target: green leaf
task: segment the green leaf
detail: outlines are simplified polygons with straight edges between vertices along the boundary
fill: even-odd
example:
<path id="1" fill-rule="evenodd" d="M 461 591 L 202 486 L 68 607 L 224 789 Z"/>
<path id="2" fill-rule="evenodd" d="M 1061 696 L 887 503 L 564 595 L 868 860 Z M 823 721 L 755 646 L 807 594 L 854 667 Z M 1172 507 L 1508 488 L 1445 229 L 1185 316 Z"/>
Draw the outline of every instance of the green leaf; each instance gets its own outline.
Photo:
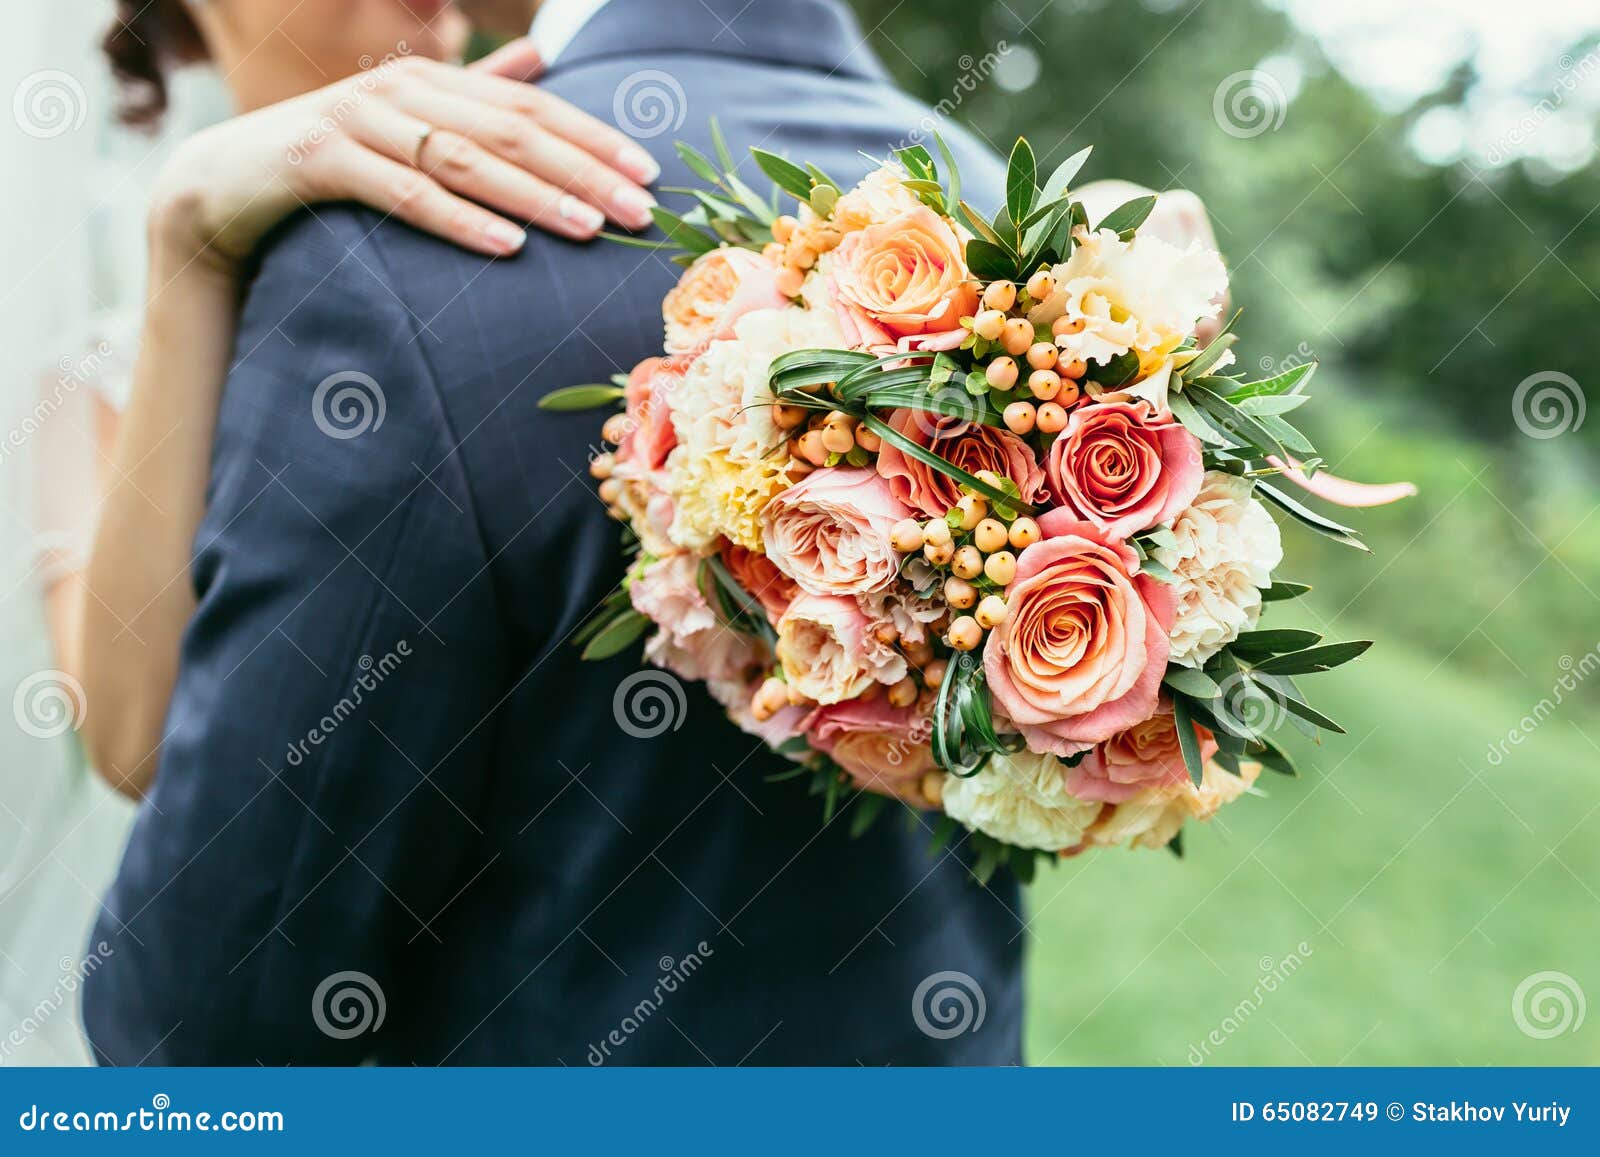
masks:
<path id="1" fill-rule="evenodd" d="M 1363 640 L 1323 645 L 1275 657 L 1256 665 L 1255 670 L 1266 674 L 1283 675 L 1294 675 L 1327 671 L 1351 661 L 1363 654 L 1373 645 L 1371 640 Z"/>
<path id="2" fill-rule="evenodd" d="M 810 200 L 812 179 L 804 169 L 777 155 L 759 148 L 752 148 L 751 153 L 762 172 L 780 188 L 803 203 Z"/>
<path id="3" fill-rule="evenodd" d="M 1201 785 L 1204 773 L 1203 762 L 1188 699 L 1181 694 L 1173 696 L 1174 721 L 1184 762 L 1193 783 L 1197 787 Z"/>
<path id="4" fill-rule="evenodd" d="M 1169 409 L 1188 430 L 1203 442 L 1212 445 L 1221 446 L 1227 444 L 1227 440 L 1202 414 L 1197 407 L 1180 393 L 1169 393 L 1168 400 Z"/>
<path id="5" fill-rule="evenodd" d="M 1279 746 L 1269 740 L 1260 740 L 1258 746 L 1259 750 L 1252 748 L 1251 757 L 1271 771 L 1291 777 L 1297 777 L 1298 773 L 1289 757 Z"/>
<path id="6" fill-rule="evenodd" d="M 1278 601 L 1287 600 L 1299 597 L 1312 589 L 1310 585 L 1292 582 L 1278 581 L 1263 590 L 1262 597 L 1263 601 Z"/>
<path id="7" fill-rule="evenodd" d="M 584 647 L 581 656 L 584 660 L 601 660 L 618 654 L 640 638 L 651 625 L 651 621 L 647 616 L 630 609 L 610 622 Z"/>
<path id="8" fill-rule="evenodd" d="M 1370 549 L 1360 539 L 1356 532 L 1309 509 L 1276 487 L 1258 480 L 1254 488 L 1260 495 L 1278 506 L 1304 525 L 1348 546 L 1370 553 Z"/>
<path id="9" fill-rule="evenodd" d="M 939 134 L 935 132 L 934 137 L 945 166 L 949 182 L 949 188 L 946 200 L 948 205 L 955 205 L 960 203 L 961 188 L 962 184 L 959 167 L 947 144 Z"/>
<path id="10" fill-rule="evenodd" d="M 679 248 L 671 242 L 634 236 L 607 231 L 603 231 L 597 235 L 606 241 L 631 247 L 655 250 L 673 250 Z"/>
<path id="11" fill-rule="evenodd" d="M 1220 688 L 1210 677 L 1200 670 L 1179 665 L 1169 667 L 1163 679 L 1165 685 L 1175 690 L 1196 698 L 1205 699 L 1214 698 L 1220 694 Z"/>
<path id="12" fill-rule="evenodd" d="M 1292 394 L 1273 396 L 1264 395 L 1248 396 L 1236 402 L 1239 408 L 1258 417 L 1281 415 L 1298 408 L 1310 400 L 1310 394 Z"/>
<path id="13" fill-rule="evenodd" d="M 975 276 L 985 280 L 1006 280 L 1014 278 L 1018 271 L 1016 258 L 1010 251 L 980 238 L 974 238 L 967 243 L 966 254 L 968 267 Z"/>
<path id="14" fill-rule="evenodd" d="M 1059 197 L 1064 195 L 1092 152 L 1092 146 L 1084 148 L 1070 156 L 1053 171 L 1042 186 L 1046 197 Z"/>
<path id="15" fill-rule="evenodd" d="M 1230 397 L 1236 400 L 1258 396 L 1273 396 L 1289 393 L 1310 380 L 1319 363 L 1314 359 L 1269 378 L 1254 382 L 1248 382 L 1234 389 Z"/>
<path id="16" fill-rule="evenodd" d="M 958 202 L 958 214 L 961 220 L 980 237 L 996 247 L 1006 249 L 1005 243 L 1000 236 L 978 212 L 965 202 Z"/>
<path id="17" fill-rule="evenodd" d="M 1130 350 L 1114 357 L 1102 367 L 1095 369 L 1092 374 L 1093 379 L 1109 389 L 1115 389 L 1132 381 L 1139 375 L 1140 361 L 1138 354 Z"/>
<path id="18" fill-rule="evenodd" d="M 1019 137 L 1013 148 L 1008 164 L 1006 183 L 1006 202 L 1007 214 L 1020 236 L 1021 224 L 1032 209 L 1037 192 L 1036 182 L 1037 170 L 1034 153 L 1026 138 Z"/>
<path id="19" fill-rule="evenodd" d="M 650 212 L 657 226 L 682 248 L 694 254 L 700 254 L 718 248 L 720 242 L 715 238 L 692 226 L 683 218 L 659 206 L 653 206 Z"/>
<path id="20" fill-rule="evenodd" d="M 1298 629 L 1274 629 L 1243 632 L 1230 645 L 1230 649 L 1239 655 L 1271 655 L 1297 651 L 1313 646 L 1321 641 L 1322 637 L 1318 632 Z"/>
<path id="21" fill-rule="evenodd" d="M 1124 240 L 1128 240 L 1154 209 L 1157 199 L 1156 195 L 1147 195 L 1129 201 L 1113 210 L 1095 226 L 1096 231 L 1107 229 L 1113 230 Z"/>
<path id="22" fill-rule="evenodd" d="M 713 115 L 709 120 L 709 131 L 715 153 L 724 173 L 731 175 L 736 167 L 717 118 Z"/>
<path id="23" fill-rule="evenodd" d="M 581 411 L 606 405 L 621 399 L 626 391 L 616 386 L 603 384 L 582 384 L 555 390 L 539 399 L 537 404 L 539 409 L 558 412 Z"/>
<path id="24" fill-rule="evenodd" d="M 674 143 L 677 153 L 687 166 L 698 176 L 714 185 L 719 183 L 719 174 L 712 162 L 691 145 L 681 140 Z"/>
<path id="25" fill-rule="evenodd" d="M 1141 573 L 1147 574 L 1158 581 L 1169 584 L 1177 582 L 1177 576 L 1169 567 L 1152 557 L 1146 556 L 1141 561 L 1139 569 Z"/>
<path id="26" fill-rule="evenodd" d="M 1197 405 L 1223 429 L 1236 438 L 1247 442 L 1265 454 L 1286 458 L 1288 454 L 1275 435 L 1261 420 L 1241 410 L 1227 399 L 1196 382 L 1186 383 L 1183 394 Z"/>
<path id="27" fill-rule="evenodd" d="M 1339 734 L 1344 734 L 1345 730 L 1331 719 L 1317 711 L 1303 700 L 1283 689 L 1281 685 L 1261 679 L 1251 679 L 1252 685 L 1282 706 L 1285 710 L 1314 725 Z"/>
<path id="28" fill-rule="evenodd" d="M 889 797 L 871 792 L 862 792 L 857 799 L 849 827 L 850 838 L 856 839 L 865 834 L 880 815 L 884 807 L 889 801 Z"/>

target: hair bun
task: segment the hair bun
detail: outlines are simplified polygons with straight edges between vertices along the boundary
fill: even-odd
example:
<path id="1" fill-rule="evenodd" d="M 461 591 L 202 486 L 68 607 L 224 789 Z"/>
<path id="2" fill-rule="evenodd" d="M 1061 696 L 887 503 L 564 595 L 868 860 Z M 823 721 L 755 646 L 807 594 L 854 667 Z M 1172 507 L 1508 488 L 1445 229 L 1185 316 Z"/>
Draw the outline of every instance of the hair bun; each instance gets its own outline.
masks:
<path id="1" fill-rule="evenodd" d="M 118 120 L 125 125 L 151 129 L 158 124 L 168 107 L 167 71 L 171 66 L 205 59 L 205 45 L 182 0 L 117 0 L 114 18 L 101 43 L 119 89 Z"/>

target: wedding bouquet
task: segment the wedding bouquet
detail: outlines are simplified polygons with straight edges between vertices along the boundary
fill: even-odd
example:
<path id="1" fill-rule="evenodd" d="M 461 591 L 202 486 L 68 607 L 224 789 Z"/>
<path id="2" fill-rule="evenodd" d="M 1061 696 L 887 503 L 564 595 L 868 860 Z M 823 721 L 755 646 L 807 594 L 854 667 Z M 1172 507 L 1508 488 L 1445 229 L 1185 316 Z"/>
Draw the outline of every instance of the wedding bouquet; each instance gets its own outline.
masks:
<path id="1" fill-rule="evenodd" d="M 645 657 L 682 679 L 703 681 L 734 723 L 790 758 L 825 799 L 825 819 L 856 792 L 853 826 L 864 828 L 890 798 L 940 814 L 923 820 L 941 842 L 969 828 L 983 878 L 1003 862 L 1027 879 L 1037 858 L 1117 844 L 1180 849 L 1180 830 L 1248 791 L 1262 769 L 1294 774 L 1272 731 L 1280 724 L 1340 730 L 1303 696 L 1295 679 L 1356 659 L 1369 642 L 1325 643 L 1312 631 L 1257 627 L 1265 604 L 1302 595 L 1308 586 L 1275 578 L 1283 553 L 1269 504 L 1312 529 L 1364 550 L 1354 532 L 1291 498 L 1280 479 L 1359 506 L 1395 495 L 1318 475 L 1314 450 L 1286 416 L 1306 401 L 1313 360 L 1251 382 L 1236 368 L 1231 328 L 1216 323 L 1228 280 L 1219 256 L 1196 241 L 1183 249 L 1140 231 L 1157 198 L 1140 196 L 1094 222 L 1070 190 L 1088 149 L 1040 181 L 1029 143 L 1019 140 L 1009 160 L 1005 205 L 988 217 L 965 202 L 951 154 L 909 146 L 848 190 L 819 170 L 755 149 L 753 159 L 778 188 L 765 200 L 744 183 L 717 133 L 715 160 L 680 144 L 684 161 L 705 182 L 690 213 L 655 212 L 667 240 L 614 239 L 673 250 L 686 272 L 663 301 L 665 349 L 608 385 L 574 386 L 544 399 L 552 410 L 616 404 L 590 469 L 633 554 L 625 585 L 581 634 L 587 657 L 613 656 L 647 633 Z M 778 189 L 799 201 L 796 213 L 780 213 Z"/>

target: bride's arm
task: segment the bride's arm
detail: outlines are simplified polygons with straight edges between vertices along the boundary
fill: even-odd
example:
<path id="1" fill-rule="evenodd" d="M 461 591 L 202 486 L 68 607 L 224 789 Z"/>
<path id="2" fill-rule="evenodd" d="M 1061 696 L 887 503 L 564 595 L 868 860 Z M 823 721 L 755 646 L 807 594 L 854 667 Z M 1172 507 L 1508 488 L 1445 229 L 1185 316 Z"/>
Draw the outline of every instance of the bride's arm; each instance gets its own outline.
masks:
<path id="1" fill-rule="evenodd" d="M 56 601 L 77 604 L 56 632 L 64 665 L 77 665 L 88 705 L 82 730 L 93 763 L 110 785 L 138 797 L 153 780 L 184 627 L 195 606 L 187 569 L 203 509 L 214 423 L 233 342 L 241 265 L 267 230 L 304 203 L 355 199 L 487 256 L 508 256 L 522 247 L 521 221 L 571 239 L 588 239 L 609 219 L 631 229 L 648 225 L 650 199 L 638 183 L 654 180 L 655 163 L 626 137 L 554 97 L 504 77 L 529 74 L 537 64 L 525 42 L 506 49 L 473 71 L 413 60 L 218 125 L 185 142 L 162 175 L 151 214 L 148 301 L 130 401 L 120 424 L 87 572 Z M 421 127 L 431 127 L 420 168 L 412 165 Z"/>

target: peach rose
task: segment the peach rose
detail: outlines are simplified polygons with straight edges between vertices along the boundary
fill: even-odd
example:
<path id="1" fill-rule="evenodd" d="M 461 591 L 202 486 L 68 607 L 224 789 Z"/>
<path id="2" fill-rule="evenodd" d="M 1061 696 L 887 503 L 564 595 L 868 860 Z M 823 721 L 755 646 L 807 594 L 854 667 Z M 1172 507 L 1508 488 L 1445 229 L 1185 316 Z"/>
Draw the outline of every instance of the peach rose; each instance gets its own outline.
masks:
<path id="1" fill-rule="evenodd" d="M 856 700 L 817 708 L 803 724 L 812 746 L 830 756 L 847 773 L 858 788 L 901 799 L 920 807 L 928 806 L 919 788 L 923 776 L 937 768 L 929 742 L 932 727 L 926 714 L 911 708 L 894 708 L 880 695 L 869 701 Z"/>
<path id="2" fill-rule="evenodd" d="M 759 254 L 741 247 L 725 246 L 704 253 L 687 268 L 677 285 L 665 295 L 662 306 L 666 330 L 665 348 L 672 354 L 692 354 L 714 340 L 732 337 L 733 323 L 746 314 L 760 309 L 781 309 L 789 304 L 776 288 L 777 267 Z"/>
<path id="3" fill-rule="evenodd" d="M 892 684 L 904 678 L 908 670 L 904 656 L 879 640 L 855 599 L 843 596 L 804 594 L 797 595 L 777 623 L 777 657 L 789 685 L 810 700 L 824 705 L 843 702 L 864 693 L 875 682 Z"/>
<path id="4" fill-rule="evenodd" d="M 624 392 L 625 411 L 629 420 L 624 437 L 618 446 L 615 456 L 618 464 L 626 464 L 640 472 L 661 470 L 677 441 L 669 407 L 671 394 L 679 385 L 692 359 L 651 357 L 643 360 L 631 371 Z"/>
<path id="5" fill-rule="evenodd" d="M 1203 471 L 1201 446 L 1197 438 L 1169 415 L 1160 418 L 1147 403 L 1112 401 L 1075 408 L 1066 428 L 1049 449 L 1046 468 L 1052 491 L 1064 508 L 1122 540 L 1172 518 L 1188 506 L 1200 489 Z"/>
<path id="6" fill-rule="evenodd" d="M 776 623 L 782 616 L 798 592 L 796 584 L 781 572 L 766 556 L 723 539 L 719 543 L 720 556 L 731 577 L 747 592 L 759 602 L 771 622 Z"/>
<path id="7" fill-rule="evenodd" d="M 1031 749 L 1069 757 L 1155 714 L 1168 658 L 1167 632 L 1174 616 L 1174 598 L 1166 585 L 1139 573 L 1136 552 L 1092 524 L 1073 520 L 1070 511 L 1057 509 L 1038 519 L 1045 538 L 1021 552 L 1015 579 L 1007 591 L 1009 614 L 990 634 L 984 650 L 984 668 L 995 705 L 1017 726 Z"/>
<path id="8" fill-rule="evenodd" d="M 904 409 L 892 412 L 889 422 L 896 430 L 971 474 L 987 469 L 1017 484 L 1023 500 L 1032 503 L 1045 483 L 1046 475 L 1030 447 L 1014 433 L 954 417 Z M 888 480 L 893 497 L 929 517 L 942 517 L 962 496 L 958 485 L 952 478 L 910 457 L 885 440 L 877 460 L 877 472 Z"/>
<path id="9" fill-rule="evenodd" d="M 898 575 L 899 558 L 889 541 L 892 526 L 912 513 L 891 494 L 888 483 L 870 468 L 820 468 L 773 497 L 761 512 L 762 534 L 768 558 L 805 591 L 821 595 L 866 593 L 888 587 Z"/>
<path id="10" fill-rule="evenodd" d="M 1171 704 L 1164 695 L 1156 714 L 1118 733 L 1089 752 L 1078 765 L 1067 770 L 1067 790 L 1078 799 L 1115 803 L 1125 802 L 1143 791 L 1180 787 L 1190 779 L 1183 758 Z M 1219 748 L 1210 731 L 1196 724 L 1195 728 L 1203 763 L 1211 759 Z"/>
<path id="11" fill-rule="evenodd" d="M 965 265 L 963 243 L 950 222 L 927 207 L 920 205 L 889 220 L 847 233 L 830 256 L 831 289 L 842 327 L 853 348 L 952 349 L 966 337 L 959 320 L 976 312 L 979 293 Z"/>

